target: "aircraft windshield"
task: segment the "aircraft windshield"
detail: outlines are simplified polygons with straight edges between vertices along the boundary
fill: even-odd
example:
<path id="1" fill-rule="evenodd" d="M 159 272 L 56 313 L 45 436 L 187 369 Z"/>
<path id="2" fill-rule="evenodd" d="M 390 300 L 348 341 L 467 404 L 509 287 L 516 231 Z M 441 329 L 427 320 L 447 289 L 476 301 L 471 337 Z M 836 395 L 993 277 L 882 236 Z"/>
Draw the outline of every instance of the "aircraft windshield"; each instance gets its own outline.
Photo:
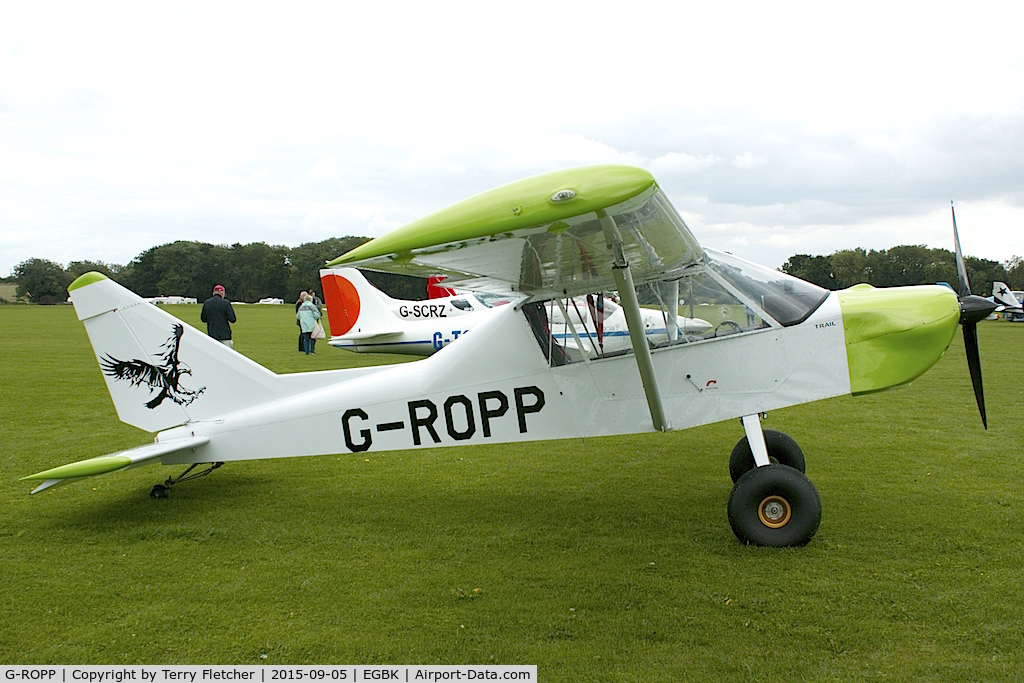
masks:
<path id="1" fill-rule="evenodd" d="M 754 304 L 782 326 L 794 325 L 806 319 L 827 297 L 829 291 L 792 276 L 738 258 L 728 253 L 706 248 L 708 267 L 739 291 L 748 304 Z"/>

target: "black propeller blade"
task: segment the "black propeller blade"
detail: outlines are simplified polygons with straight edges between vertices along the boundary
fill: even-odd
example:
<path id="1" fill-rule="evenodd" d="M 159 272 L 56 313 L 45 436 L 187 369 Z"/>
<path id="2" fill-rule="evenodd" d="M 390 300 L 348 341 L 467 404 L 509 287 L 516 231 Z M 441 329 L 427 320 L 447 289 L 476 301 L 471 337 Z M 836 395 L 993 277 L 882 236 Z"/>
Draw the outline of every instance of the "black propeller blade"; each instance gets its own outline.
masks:
<path id="1" fill-rule="evenodd" d="M 962 328 L 968 365 L 976 400 L 984 427 L 987 429 L 987 419 L 984 398 L 979 348 L 977 333 L 977 323 L 995 311 L 996 305 L 982 297 L 972 295 L 960 246 L 952 201 L 951 208 L 953 222 L 955 255 L 959 283 L 960 321 Z"/>

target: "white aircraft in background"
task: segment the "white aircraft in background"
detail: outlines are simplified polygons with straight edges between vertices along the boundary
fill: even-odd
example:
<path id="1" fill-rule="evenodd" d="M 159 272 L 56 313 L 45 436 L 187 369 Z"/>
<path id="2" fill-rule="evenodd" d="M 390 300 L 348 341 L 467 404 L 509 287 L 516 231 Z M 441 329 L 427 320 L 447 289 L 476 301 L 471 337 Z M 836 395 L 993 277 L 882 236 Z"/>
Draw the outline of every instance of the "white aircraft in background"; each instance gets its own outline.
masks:
<path id="1" fill-rule="evenodd" d="M 997 304 L 996 313 L 1002 313 L 1007 318 L 1011 320 L 1016 320 L 1024 317 L 1024 308 L 1021 300 L 1024 296 L 1024 292 L 1020 292 L 1012 291 L 1009 286 L 1002 282 L 993 282 L 993 302 Z"/>
<path id="2" fill-rule="evenodd" d="M 223 345 L 94 271 L 70 284 L 69 294 L 91 340 L 101 373 L 121 420 L 157 435 L 154 443 L 49 469 L 24 478 L 38 483 L 32 493 L 88 476 L 154 463 L 188 466 L 183 473 L 153 487 L 149 495 L 164 498 L 172 485 L 209 473 L 225 463 L 251 459 L 368 452 L 662 432 L 740 418 L 745 433 L 728 458 L 734 484 L 727 505 L 729 523 L 740 542 L 772 546 L 807 544 L 819 527 L 822 501 L 804 471 L 804 454 L 791 438 L 760 426 L 765 412 L 844 394 L 865 394 L 907 384 L 935 364 L 947 350 L 959 326 L 963 331 L 968 365 L 982 421 L 986 422 L 976 324 L 993 310 L 994 303 L 971 295 L 954 222 L 959 291 L 936 285 L 876 289 L 864 284 L 836 292 L 701 246 L 648 170 L 624 166 L 598 166 L 546 173 L 477 195 L 364 244 L 327 264 L 425 275 L 444 274 L 456 288 L 523 298 L 490 311 L 471 334 L 419 361 L 394 365 L 279 375 Z M 670 338 L 651 347 L 636 289 L 660 291 L 667 321 L 678 315 L 679 292 L 724 309 L 753 311 L 746 325 L 732 322 L 716 334 Z M 632 349 L 610 354 L 582 338 L 573 324 L 566 325 L 574 344 L 557 337 L 557 315 L 572 319 L 565 301 L 616 290 L 628 325 Z"/>
<path id="3" fill-rule="evenodd" d="M 448 290 L 435 286 L 433 279 L 429 288 L 432 298 L 420 301 L 394 299 L 374 286 L 356 268 L 321 269 L 320 274 L 331 334 L 329 342 L 332 346 L 357 352 L 384 352 L 428 356 L 441 349 L 483 321 L 496 307 L 514 302 L 517 297 L 471 292 L 448 294 Z"/>
<path id="4" fill-rule="evenodd" d="M 320 270 L 331 335 L 329 343 L 335 347 L 357 352 L 383 352 L 427 356 L 443 348 L 480 324 L 499 306 L 513 303 L 522 297 L 456 290 L 441 285 L 439 277 L 430 278 L 428 289 L 429 299 L 420 301 L 394 299 L 374 286 L 355 267 Z M 568 317 L 562 315 L 561 308 L 554 309 L 550 319 L 555 340 L 567 346 L 576 347 L 578 337 L 585 349 L 600 349 L 608 353 L 627 350 L 631 346 L 624 311 L 607 295 L 599 294 L 580 299 L 569 298 L 563 301 Z M 676 317 L 674 335 L 661 311 L 644 308 L 641 313 L 649 343 L 656 344 L 676 338 L 680 334 L 692 336 L 711 332 L 711 324 L 699 318 Z"/>
<path id="5" fill-rule="evenodd" d="M 612 296 L 599 293 L 581 297 L 558 300 L 559 305 L 551 307 L 548 316 L 550 322 L 552 338 L 566 348 L 605 355 L 629 350 L 631 346 L 628 326 L 624 310 Z M 654 345 L 677 340 L 681 335 L 692 339 L 713 331 L 711 323 L 699 318 L 687 318 L 676 315 L 672 320 L 659 309 L 642 307 L 640 312 L 645 335 L 649 344 Z"/>

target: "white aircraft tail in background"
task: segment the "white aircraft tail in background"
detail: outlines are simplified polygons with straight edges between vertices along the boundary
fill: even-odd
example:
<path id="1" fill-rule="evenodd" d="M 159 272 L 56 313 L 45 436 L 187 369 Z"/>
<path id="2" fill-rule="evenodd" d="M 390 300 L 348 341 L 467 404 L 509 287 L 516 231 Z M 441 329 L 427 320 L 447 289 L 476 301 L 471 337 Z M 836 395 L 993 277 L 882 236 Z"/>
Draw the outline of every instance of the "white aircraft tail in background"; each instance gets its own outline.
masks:
<path id="1" fill-rule="evenodd" d="M 1018 300 L 1013 291 L 1004 282 L 993 282 L 993 296 L 994 302 L 1003 308 L 996 310 L 1014 309 L 1018 311 L 1022 310 L 1022 302 Z"/>

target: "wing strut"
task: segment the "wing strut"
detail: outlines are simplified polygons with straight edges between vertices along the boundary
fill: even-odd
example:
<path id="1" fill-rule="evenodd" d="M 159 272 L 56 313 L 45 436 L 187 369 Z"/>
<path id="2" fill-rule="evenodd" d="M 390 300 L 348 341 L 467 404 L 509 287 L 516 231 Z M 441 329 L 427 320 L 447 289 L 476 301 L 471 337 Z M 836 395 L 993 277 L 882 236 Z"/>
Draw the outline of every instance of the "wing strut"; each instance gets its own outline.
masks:
<path id="1" fill-rule="evenodd" d="M 678 324 L 679 288 L 679 280 L 673 280 L 669 285 L 669 297 L 670 301 L 667 308 L 666 326 L 669 341 L 673 342 L 677 341 L 679 329 Z"/>
<path id="2" fill-rule="evenodd" d="M 654 369 L 650 347 L 646 336 L 639 303 L 631 273 L 623 252 L 622 237 L 613 219 L 602 210 L 597 212 L 604 232 L 606 242 L 611 245 L 613 260 L 613 274 L 620 297 L 620 304 L 623 308 L 631 341 L 655 430 L 660 431 L 667 431 L 672 428 L 666 416 Z"/>

